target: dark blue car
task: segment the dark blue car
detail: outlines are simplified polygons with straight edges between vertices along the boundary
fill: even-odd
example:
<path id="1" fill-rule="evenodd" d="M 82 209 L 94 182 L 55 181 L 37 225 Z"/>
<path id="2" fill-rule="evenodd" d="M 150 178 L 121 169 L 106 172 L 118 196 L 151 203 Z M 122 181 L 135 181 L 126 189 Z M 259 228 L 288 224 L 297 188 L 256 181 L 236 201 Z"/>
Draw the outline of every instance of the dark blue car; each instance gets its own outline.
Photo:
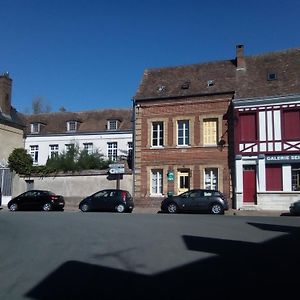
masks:
<path id="1" fill-rule="evenodd" d="M 113 211 L 121 213 L 123 212 L 127 212 L 131 213 L 134 207 L 133 199 L 131 195 L 128 191 L 124 190 L 114 189 L 106 189 L 97 192 L 83 199 L 79 204 L 79 208 L 82 212 L 95 211 L 109 211 L 113 212 Z"/>

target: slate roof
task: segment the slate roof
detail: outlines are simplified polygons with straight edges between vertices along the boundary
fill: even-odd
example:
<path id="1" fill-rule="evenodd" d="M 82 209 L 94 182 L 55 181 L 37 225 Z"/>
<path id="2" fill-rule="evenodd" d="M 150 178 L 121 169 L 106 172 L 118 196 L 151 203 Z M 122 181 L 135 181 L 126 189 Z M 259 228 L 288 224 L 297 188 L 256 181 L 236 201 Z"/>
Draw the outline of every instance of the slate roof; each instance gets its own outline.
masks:
<path id="1" fill-rule="evenodd" d="M 146 69 L 143 76 L 139 87 L 134 97 L 135 100 L 140 100 L 172 98 L 188 96 L 218 94 L 233 91 L 235 92 L 235 98 L 244 98 L 279 95 L 292 94 L 300 92 L 300 48 L 296 48 L 277 52 L 273 52 L 255 56 L 245 56 L 246 70 L 237 70 L 236 59 L 211 62 L 173 67 L 150 69 Z M 267 81 L 268 72 L 275 72 L 277 75 L 277 80 Z M 208 81 L 213 81 L 214 85 L 208 87 Z"/>
<path id="2" fill-rule="evenodd" d="M 3 124 L 20 129 L 22 129 L 26 126 L 25 125 L 22 118 L 18 112 L 12 107 L 11 108 L 10 115 L 3 114 L 0 110 L 0 123 Z"/>
<path id="3" fill-rule="evenodd" d="M 100 132 L 107 131 L 107 120 L 119 120 L 119 126 L 117 131 L 128 131 L 132 130 L 132 121 L 131 123 L 132 114 L 130 109 L 105 109 L 103 110 L 95 110 L 76 112 L 61 112 L 45 113 L 29 115 L 23 115 L 23 119 L 26 124 L 26 133 L 30 135 L 31 123 L 42 123 L 40 134 L 62 134 L 67 133 L 67 121 L 77 121 L 78 123 L 77 129 L 75 133 L 87 133 Z"/>

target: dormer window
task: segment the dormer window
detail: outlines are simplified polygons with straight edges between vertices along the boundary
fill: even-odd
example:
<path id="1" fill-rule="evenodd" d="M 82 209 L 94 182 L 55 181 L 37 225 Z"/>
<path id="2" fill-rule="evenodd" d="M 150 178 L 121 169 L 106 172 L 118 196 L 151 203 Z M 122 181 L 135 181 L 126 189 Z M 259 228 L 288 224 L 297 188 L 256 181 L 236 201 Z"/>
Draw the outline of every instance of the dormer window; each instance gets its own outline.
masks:
<path id="1" fill-rule="evenodd" d="M 108 130 L 117 130 L 118 128 L 118 120 L 108 120 L 107 127 Z"/>
<path id="2" fill-rule="evenodd" d="M 68 121 L 67 124 L 67 131 L 72 132 L 77 131 L 77 123 L 79 122 L 75 121 Z"/>
<path id="3" fill-rule="evenodd" d="M 164 85 L 159 85 L 161 86 L 158 86 L 157 90 L 160 94 L 161 93 L 165 92 L 166 88 Z"/>
<path id="4" fill-rule="evenodd" d="M 271 73 L 268 73 L 267 77 L 268 81 L 278 80 L 277 79 L 277 73 L 273 72 L 269 72 Z"/>
<path id="5" fill-rule="evenodd" d="M 31 123 L 31 133 L 36 134 L 38 134 L 40 131 L 40 123 Z"/>
<path id="6" fill-rule="evenodd" d="M 185 82 L 181 85 L 181 89 L 189 89 L 190 85 L 190 83 L 191 82 L 187 81 Z"/>
<path id="7" fill-rule="evenodd" d="M 214 86 L 215 85 L 215 81 L 213 80 L 208 80 L 207 82 L 207 86 L 210 87 Z"/>

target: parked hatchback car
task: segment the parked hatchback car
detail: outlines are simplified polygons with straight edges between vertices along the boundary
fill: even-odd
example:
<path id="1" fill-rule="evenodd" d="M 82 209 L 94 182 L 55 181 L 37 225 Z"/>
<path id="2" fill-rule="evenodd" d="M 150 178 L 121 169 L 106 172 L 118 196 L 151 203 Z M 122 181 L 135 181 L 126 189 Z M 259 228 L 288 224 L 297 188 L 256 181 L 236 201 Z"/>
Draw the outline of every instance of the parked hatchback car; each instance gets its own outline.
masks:
<path id="1" fill-rule="evenodd" d="M 162 212 L 174 213 L 183 212 L 208 212 L 212 214 L 224 214 L 224 210 L 228 210 L 228 202 L 224 195 L 220 192 L 216 190 L 198 189 L 194 189 L 183 193 L 177 196 L 169 196 L 163 200 L 161 204 L 161 208 Z"/>
<path id="2" fill-rule="evenodd" d="M 291 204 L 289 208 L 291 216 L 292 215 L 300 215 L 300 200 L 298 200 Z"/>
<path id="3" fill-rule="evenodd" d="M 79 209 L 84 212 L 91 211 L 113 211 L 121 213 L 123 212 L 127 212 L 131 213 L 134 207 L 133 199 L 131 195 L 128 191 L 124 190 L 114 189 L 106 189 L 97 192 L 89 196 L 82 200 L 79 204 Z"/>
<path id="4" fill-rule="evenodd" d="M 31 190 L 23 193 L 9 201 L 7 205 L 10 211 L 25 210 L 41 210 L 45 211 L 58 210 L 63 210 L 65 204 L 64 197 L 60 195 L 56 195 L 56 194 L 50 191 L 44 190 Z"/>

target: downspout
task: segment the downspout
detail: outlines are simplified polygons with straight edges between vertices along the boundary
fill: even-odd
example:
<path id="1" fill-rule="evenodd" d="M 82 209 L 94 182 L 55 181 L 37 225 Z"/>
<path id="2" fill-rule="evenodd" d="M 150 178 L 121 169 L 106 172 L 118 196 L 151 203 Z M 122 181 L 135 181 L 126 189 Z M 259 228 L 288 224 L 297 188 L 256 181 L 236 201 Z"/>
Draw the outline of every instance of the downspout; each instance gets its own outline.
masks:
<path id="1" fill-rule="evenodd" d="M 136 129 L 135 131 L 136 125 L 136 103 L 134 99 L 135 98 L 132 98 L 133 112 L 132 120 L 133 124 L 133 139 L 132 164 L 132 173 L 133 177 L 132 186 L 133 184 L 132 189 L 133 199 L 135 199 L 135 167 L 136 149 L 136 144 L 135 146 L 136 138 Z"/>

